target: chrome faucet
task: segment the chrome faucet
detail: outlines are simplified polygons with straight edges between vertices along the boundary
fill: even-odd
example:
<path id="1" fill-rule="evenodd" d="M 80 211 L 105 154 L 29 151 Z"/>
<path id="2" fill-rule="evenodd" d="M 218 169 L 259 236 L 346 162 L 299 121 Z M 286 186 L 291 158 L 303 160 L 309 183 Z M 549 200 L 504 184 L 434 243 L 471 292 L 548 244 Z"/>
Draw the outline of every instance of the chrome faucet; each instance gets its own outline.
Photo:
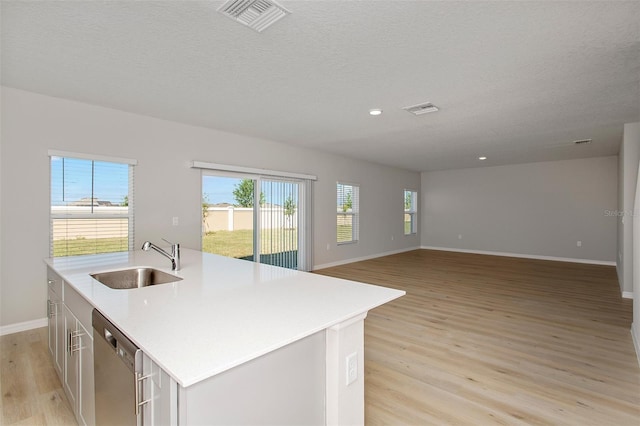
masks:
<path id="1" fill-rule="evenodd" d="M 180 271 L 180 245 L 176 243 L 172 243 L 168 241 L 163 238 L 163 240 L 171 245 L 171 253 L 169 253 L 149 241 L 144 242 L 141 250 L 148 251 L 149 249 L 153 249 L 171 260 L 172 266 L 173 271 Z"/>

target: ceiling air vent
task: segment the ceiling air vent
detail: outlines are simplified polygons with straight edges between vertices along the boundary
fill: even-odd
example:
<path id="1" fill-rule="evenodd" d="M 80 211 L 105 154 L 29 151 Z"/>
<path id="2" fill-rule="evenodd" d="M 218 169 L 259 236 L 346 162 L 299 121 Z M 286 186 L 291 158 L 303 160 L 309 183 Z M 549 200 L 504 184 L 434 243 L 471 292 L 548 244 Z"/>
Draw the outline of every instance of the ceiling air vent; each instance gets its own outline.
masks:
<path id="1" fill-rule="evenodd" d="M 577 145 L 584 144 L 590 144 L 592 141 L 592 139 L 585 139 L 581 140 L 576 140 L 572 142 Z"/>
<path id="2" fill-rule="evenodd" d="M 282 18 L 292 13 L 272 0 L 229 0 L 220 7 L 218 11 L 234 20 L 259 32 L 261 32 Z"/>
<path id="3" fill-rule="evenodd" d="M 439 109 L 438 107 L 431 103 L 422 103 L 424 104 L 420 104 L 411 106 L 403 107 L 402 109 L 407 111 L 415 115 L 420 115 L 424 114 L 438 111 Z"/>

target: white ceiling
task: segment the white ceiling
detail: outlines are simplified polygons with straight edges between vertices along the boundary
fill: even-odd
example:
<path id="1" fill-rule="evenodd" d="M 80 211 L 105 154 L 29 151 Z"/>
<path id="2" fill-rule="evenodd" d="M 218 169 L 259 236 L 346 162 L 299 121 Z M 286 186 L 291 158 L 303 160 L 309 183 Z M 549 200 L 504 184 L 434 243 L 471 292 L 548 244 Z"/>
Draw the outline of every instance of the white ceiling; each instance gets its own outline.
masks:
<path id="1" fill-rule="evenodd" d="M 624 123 L 640 120 L 640 2 L 439 2 L 417 1 L 281 1 L 293 13 L 259 34 L 216 12 L 221 2 L 172 1 L 62 1 L 30 2 L 2 0 L 2 85 L 156 117 L 318 149 L 417 171 L 483 166 L 617 154 Z M 436 113 L 413 117 L 400 107 L 431 101 L 442 109 Z M 593 138 L 591 145 L 574 146 L 572 140 Z M 379 117 L 368 116 L 369 108 L 382 108 L 385 112 Z M 479 163 L 479 155 L 490 157 Z"/>

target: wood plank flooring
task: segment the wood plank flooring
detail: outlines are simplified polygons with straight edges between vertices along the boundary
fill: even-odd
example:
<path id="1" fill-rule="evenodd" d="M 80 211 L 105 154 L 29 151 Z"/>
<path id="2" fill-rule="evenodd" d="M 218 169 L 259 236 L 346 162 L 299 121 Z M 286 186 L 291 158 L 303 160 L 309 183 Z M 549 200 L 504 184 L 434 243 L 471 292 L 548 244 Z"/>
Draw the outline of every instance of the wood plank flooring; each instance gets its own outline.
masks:
<path id="1" fill-rule="evenodd" d="M 407 290 L 406 296 L 370 312 L 365 324 L 365 400 L 367 425 L 489 425 L 494 424 L 615 425 L 640 425 L 640 371 L 630 335 L 632 301 L 621 299 L 615 269 L 611 267 L 420 250 L 322 270 L 318 273 Z M 72 425 L 76 423 L 48 355 L 46 328 L 0 337 L 0 388 L 2 425 Z"/>
<path id="2" fill-rule="evenodd" d="M 1 413 L 0 424 L 5 425 L 77 425 L 73 413 L 56 374 L 47 349 L 48 342 L 47 327 L 8 335 L 0 337 L 0 393 L 2 397 L 0 401 L 0 407 Z"/>
<path id="3" fill-rule="evenodd" d="M 631 337 L 632 301 L 621 297 L 614 267 L 421 250 L 321 270 L 316 273 L 407 290 L 406 296 L 370 312 L 365 322 L 365 416 L 367 425 L 518 424 L 590 425 L 640 425 L 640 372 Z"/>

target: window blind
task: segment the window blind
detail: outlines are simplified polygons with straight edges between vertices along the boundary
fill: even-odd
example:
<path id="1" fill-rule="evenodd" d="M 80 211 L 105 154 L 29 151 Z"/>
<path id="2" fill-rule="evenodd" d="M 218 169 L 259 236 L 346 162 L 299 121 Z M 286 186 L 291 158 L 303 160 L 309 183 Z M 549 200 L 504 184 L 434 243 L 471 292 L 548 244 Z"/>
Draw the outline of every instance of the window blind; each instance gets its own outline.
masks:
<path id="1" fill-rule="evenodd" d="M 340 244 L 357 242 L 359 237 L 359 186 L 354 184 L 348 184 L 337 182 L 337 243 Z"/>
<path id="2" fill-rule="evenodd" d="M 406 235 L 417 234 L 417 192 L 410 190 L 404 190 L 404 234 Z"/>
<path id="3" fill-rule="evenodd" d="M 134 242 L 134 217 L 133 213 L 134 193 L 134 164 L 99 160 L 51 155 L 50 161 L 50 255 L 53 257 L 114 252 L 132 250 Z"/>

